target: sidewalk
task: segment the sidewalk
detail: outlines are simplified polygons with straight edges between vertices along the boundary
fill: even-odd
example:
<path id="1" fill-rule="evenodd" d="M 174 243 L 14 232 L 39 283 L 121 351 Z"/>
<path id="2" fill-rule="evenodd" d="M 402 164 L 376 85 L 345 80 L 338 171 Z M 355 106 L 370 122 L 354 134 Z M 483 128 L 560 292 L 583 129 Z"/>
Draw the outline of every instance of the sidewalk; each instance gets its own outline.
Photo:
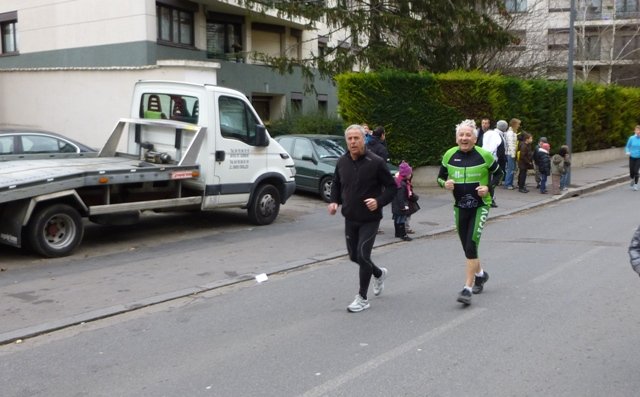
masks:
<path id="1" fill-rule="evenodd" d="M 496 188 L 495 199 L 498 207 L 491 209 L 489 218 L 493 219 L 540 206 L 560 200 L 581 195 L 612 185 L 629 181 L 628 168 L 628 160 L 625 156 L 616 160 L 576 167 L 571 168 L 570 189 L 559 195 L 541 194 L 535 187 L 536 183 L 533 175 L 527 176 L 527 186 L 530 191 L 529 193 L 520 193 L 517 189 L 508 190 L 500 186 Z M 424 186 L 415 188 L 416 193 L 419 194 L 421 210 L 411 216 L 411 228 L 417 233 L 413 237 L 434 235 L 454 230 L 452 211 L 453 200 L 451 192 L 437 187 Z M 435 175 L 435 171 L 431 170 L 427 172 Z M 548 186 L 551 182 L 549 177 Z"/>

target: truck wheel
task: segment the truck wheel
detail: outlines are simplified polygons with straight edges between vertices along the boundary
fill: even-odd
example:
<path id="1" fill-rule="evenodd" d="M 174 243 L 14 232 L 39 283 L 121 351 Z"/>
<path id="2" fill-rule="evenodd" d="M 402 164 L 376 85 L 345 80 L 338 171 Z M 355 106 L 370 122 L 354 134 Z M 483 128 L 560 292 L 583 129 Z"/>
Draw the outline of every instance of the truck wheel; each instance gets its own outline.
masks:
<path id="1" fill-rule="evenodd" d="M 323 200 L 328 203 L 331 201 L 331 191 L 333 180 L 334 179 L 330 176 L 325 176 L 327 177 L 322 178 L 320 182 L 320 194 Z"/>
<path id="2" fill-rule="evenodd" d="M 274 186 L 267 184 L 259 187 L 255 193 L 254 197 L 248 209 L 248 214 L 252 223 L 259 225 L 266 225 L 272 223 L 278 216 L 280 205 L 280 196 L 278 191 Z"/>
<path id="3" fill-rule="evenodd" d="M 81 217 L 77 210 L 68 205 L 62 204 L 53 204 L 55 205 L 41 207 L 34 213 L 29 223 L 27 230 L 27 239 L 30 248 L 37 253 L 45 257 L 60 257 L 70 255 L 73 251 L 80 243 L 82 239 L 84 230 Z"/>

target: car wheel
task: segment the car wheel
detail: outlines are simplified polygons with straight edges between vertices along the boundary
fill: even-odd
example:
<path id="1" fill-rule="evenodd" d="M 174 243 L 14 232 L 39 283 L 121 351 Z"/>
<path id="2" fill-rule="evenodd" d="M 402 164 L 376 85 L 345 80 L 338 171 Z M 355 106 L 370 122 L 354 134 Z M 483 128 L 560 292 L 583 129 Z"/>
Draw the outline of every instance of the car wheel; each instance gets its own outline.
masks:
<path id="1" fill-rule="evenodd" d="M 266 225 L 272 223 L 278 216 L 280 205 L 280 193 L 273 185 L 267 184 L 259 187 L 256 192 L 248 209 L 248 214 L 251 222 L 257 225 Z"/>
<path id="2" fill-rule="evenodd" d="M 45 257 L 61 257 L 70 255 L 73 251 L 80 243 L 82 239 L 84 231 L 81 217 L 77 210 L 70 206 L 65 204 L 53 204 L 55 205 L 41 207 L 32 217 L 27 230 L 27 236 L 28 246 L 37 253 Z"/>
<path id="3" fill-rule="evenodd" d="M 326 176 L 321 179 L 319 186 L 319 191 L 320 195 L 325 202 L 329 203 L 331 200 L 331 192 L 333 180 L 333 177 L 329 176 Z"/>

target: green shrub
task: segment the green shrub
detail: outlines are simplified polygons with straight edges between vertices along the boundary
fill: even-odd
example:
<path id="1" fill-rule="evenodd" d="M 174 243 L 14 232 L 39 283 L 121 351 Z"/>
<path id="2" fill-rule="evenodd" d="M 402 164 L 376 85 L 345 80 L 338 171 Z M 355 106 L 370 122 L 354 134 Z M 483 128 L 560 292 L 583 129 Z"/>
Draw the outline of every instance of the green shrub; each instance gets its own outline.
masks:
<path id="1" fill-rule="evenodd" d="M 269 127 L 269 133 L 273 136 L 295 134 L 311 134 L 342 135 L 344 132 L 344 122 L 339 116 L 328 116 L 321 113 L 317 112 L 302 115 L 298 114 L 287 113 L 283 118 L 272 123 Z"/>
<path id="2" fill-rule="evenodd" d="M 388 147 L 393 164 L 405 159 L 414 166 L 438 164 L 444 151 L 455 145 L 455 125 L 463 119 L 474 119 L 479 124 L 480 118 L 489 117 L 494 125 L 497 120 L 522 119 L 522 130 L 532 133 L 535 139 L 546 135 L 554 151 L 565 143 L 567 83 L 542 80 L 525 80 L 493 74 L 456 71 L 436 75 L 428 73 L 410 73 L 395 71 L 383 71 L 375 73 L 348 73 L 337 76 L 339 112 L 346 124 L 366 122 L 372 128 L 380 124 L 385 127 Z M 602 149 L 624 145 L 636 124 L 640 123 L 640 89 L 598 85 L 589 83 L 576 83 L 574 87 L 572 146 L 574 152 Z"/>

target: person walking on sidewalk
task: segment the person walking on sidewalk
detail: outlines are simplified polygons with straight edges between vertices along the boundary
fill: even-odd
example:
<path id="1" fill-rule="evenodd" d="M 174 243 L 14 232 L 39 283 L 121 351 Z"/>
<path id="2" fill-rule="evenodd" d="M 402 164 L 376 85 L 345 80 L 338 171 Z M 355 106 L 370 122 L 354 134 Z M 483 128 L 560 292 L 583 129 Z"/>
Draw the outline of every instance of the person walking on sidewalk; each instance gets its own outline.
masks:
<path id="1" fill-rule="evenodd" d="M 630 136 L 627 142 L 625 149 L 626 154 L 629 156 L 629 166 L 631 182 L 630 183 L 631 188 L 636 191 L 638 190 L 638 184 L 640 164 L 640 125 L 636 125 L 634 132 L 634 135 Z"/>
<path id="2" fill-rule="evenodd" d="M 501 180 L 503 173 L 497 162 L 489 152 L 476 146 L 477 131 L 474 120 L 465 120 L 456 126 L 456 146 L 450 149 L 444 154 L 437 180 L 439 186 L 452 191 L 454 199 L 454 212 L 456 228 L 466 257 L 466 275 L 464 287 L 458 296 L 457 301 L 467 305 L 471 303 L 472 293 L 478 294 L 482 292 L 484 285 L 489 280 L 489 275 L 481 266 L 478 254 L 478 248 L 482 232 L 488 218 L 491 201 L 489 190 L 490 185 L 495 186 Z"/>
<path id="3" fill-rule="evenodd" d="M 349 125 L 345 131 L 345 136 L 348 152 L 339 158 L 335 169 L 331 192 L 331 200 L 328 206 L 329 215 L 335 215 L 339 206 L 342 205 L 341 212 L 345 219 L 345 235 L 347 248 L 350 260 L 359 265 L 359 291 L 354 300 L 346 309 L 350 312 L 360 312 L 370 307 L 367 294 L 372 276 L 374 276 L 373 291 L 376 296 L 381 294 L 384 288 L 384 281 L 387 275 L 387 269 L 377 267 L 371 259 L 371 254 L 382 215 L 382 208 L 391 202 L 396 192 L 396 184 L 383 159 L 367 150 L 365 144 L 365 131 L 359 124 Z"/>

